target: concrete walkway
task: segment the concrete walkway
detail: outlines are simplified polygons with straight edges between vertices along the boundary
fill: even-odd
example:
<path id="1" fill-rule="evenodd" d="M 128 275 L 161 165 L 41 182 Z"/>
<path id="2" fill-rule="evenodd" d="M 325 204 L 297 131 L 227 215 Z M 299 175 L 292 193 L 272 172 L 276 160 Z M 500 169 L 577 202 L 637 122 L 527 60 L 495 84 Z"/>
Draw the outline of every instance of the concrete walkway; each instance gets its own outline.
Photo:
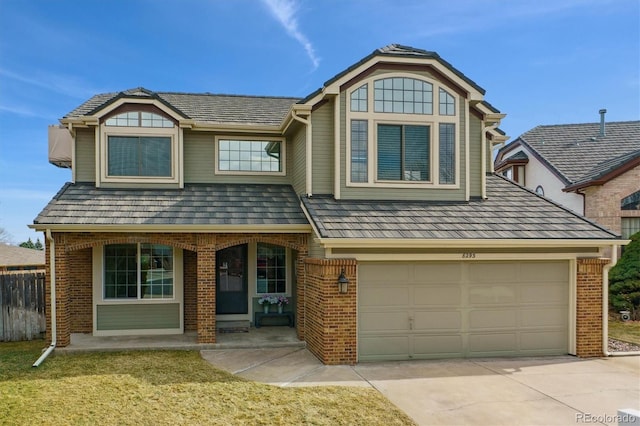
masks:
<path id="1" fill-rule="evenodd" d="M 568 356 L 558 357 L 412 361 L 359 364 L 355 366 L 325 366 L 304 348 L 283 347 L 279 348 L 265 348 L 202 350 L 202 356 L 216 367 L 248 379 L 280 386 L 308 386 L 327 385 L 372 387 L 376 389 L 421 425 L 525 425 L 618 424 L 617 410 L 627 408 L 640 409 L 640 356 L 600 358 L 586 360 Z"/>

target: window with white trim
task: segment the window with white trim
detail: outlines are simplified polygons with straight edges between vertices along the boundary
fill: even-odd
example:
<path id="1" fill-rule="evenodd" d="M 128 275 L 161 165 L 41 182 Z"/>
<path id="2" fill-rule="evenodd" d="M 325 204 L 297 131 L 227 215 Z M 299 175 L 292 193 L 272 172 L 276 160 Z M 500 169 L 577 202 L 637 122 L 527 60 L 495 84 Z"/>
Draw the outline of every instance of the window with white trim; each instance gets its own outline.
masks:
<path id="1" fill-rule="evenodd" d="M 285 247 L 277 245 L 265 243 L 257 243 L 257 263 L 256 267 L 257 277 L 257 285 L 256 294 L 271 293 L 286 293 L 287 251 Z"/>
<path id="2" fill-rule="evenodd" d="M 105 300 L 112 299 L 172 299 L 174 295 L 174 269 L 173 248 L 165 245 L 136 243 L 138 244 L 118 244 L 104 245 L 104 258 L 103 296 Z"/>
<path id="3" fill-rule="evenodd" d="M 384 185 L 400 187 L 420 183 L 429 185 L 450 186 L 458 185 L 458 172 L 457 97 L 453 92 L 440 86 L 439 82 L 397 73 L 400 75 L 381 78 L 371 77 L 362 84 L 347 91 L 347 118 L 348 122 L 347 141 L 347 185 L 362 186 Z"/>
<path id="4" fill-rule="evenodd" d="M 284 174 L 284 151 L 285 145 L 283 139 L 241 139 L 218 137 L 216 139 L 217 151 L 216 172 L 221 173 L 244 174 L 276 174 L 280 175 Z"/>
<path id="5" fill-rule="evenodd" d="M 174 123 L 170 120 L 158 114 L 142 111 L 129 111 L 112 116 L 105 121 L 106 126 L 137 127 L 174 128 Z"/>

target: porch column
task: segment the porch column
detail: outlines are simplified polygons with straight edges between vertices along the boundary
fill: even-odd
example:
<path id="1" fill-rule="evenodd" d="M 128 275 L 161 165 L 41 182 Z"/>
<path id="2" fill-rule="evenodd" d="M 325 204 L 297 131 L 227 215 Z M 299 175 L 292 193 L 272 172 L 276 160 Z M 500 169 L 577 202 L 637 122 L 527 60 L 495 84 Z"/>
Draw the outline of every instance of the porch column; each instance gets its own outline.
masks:
<path id="1" fill-rule="evenodd" d="M 70 294 L 68 270 L 68 258 L 65 245 L 65 239 L 63 234 L 53 234 L 55 250 L 55 273 L 56 279 L 55 283 L 56 289 L 56 345 L 59 347 L 64 347 L 70 345 Z M 45 237 L 46 259 L 45 298 L 45 305 L 50 307 L 52 302 L 51 285 L 51 269 L 50 254 L 52 249 L 50 241 Z M 51 309 L 48 308 L 46 318 L 46 339 L 51 343 L 52 337 Z"/>
<path id="2" fill-rule="evenodd" d="M 580 357 L 598 357 L 603 355 L 603 333 L 608 333 L 608 330 L 603 330 L 602 306 L 603 300 L 603 267 L 608 263 L 610 259 L 596 258 L 581 258 L 577 260 L 576 323 L 576 355 Z"/>
<path id="3" fill-rule="evenodd" d="M 357 289 L 356 273 L 357 263 L 356 259 L 329 259 L 307 258 L 305 261 L 306 277 L 304 301 L 305 305 L 305 339 L 308 349 L 325 364 L 343 364 L 352 365 L 357 362 L 357 303 L 356 299 Z M 343 270 L 349 281 L 347 294 L 340 293 L 338 287 L 338 278 Z"/>
<path id="4" fill-rule="evenodd" d="M 216 250 L 215 248 L 216 238 L 214 234 L 204 234 L 198 236 L 197 259 L 197 302 L 196 306 L 197 314 L 197 337 L 198 343 L 216 343 L 216 326 L 215 321 L 216 295 L 215 258 Z"/>

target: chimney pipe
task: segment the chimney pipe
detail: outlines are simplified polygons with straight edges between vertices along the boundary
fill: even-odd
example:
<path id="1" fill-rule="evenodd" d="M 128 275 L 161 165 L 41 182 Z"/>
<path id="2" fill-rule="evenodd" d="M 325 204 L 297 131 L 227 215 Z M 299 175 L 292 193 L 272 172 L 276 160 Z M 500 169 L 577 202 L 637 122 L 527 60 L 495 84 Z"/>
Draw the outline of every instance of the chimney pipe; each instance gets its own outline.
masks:
<path id="1" fill-rule="evenodd" d="M 605 113 L 606 115 L 607 110 L 605 109 L 601 109 L 599 110 L 600 118 L 600 131 L 599 136 L 602 137 L 606 136 Z"/>

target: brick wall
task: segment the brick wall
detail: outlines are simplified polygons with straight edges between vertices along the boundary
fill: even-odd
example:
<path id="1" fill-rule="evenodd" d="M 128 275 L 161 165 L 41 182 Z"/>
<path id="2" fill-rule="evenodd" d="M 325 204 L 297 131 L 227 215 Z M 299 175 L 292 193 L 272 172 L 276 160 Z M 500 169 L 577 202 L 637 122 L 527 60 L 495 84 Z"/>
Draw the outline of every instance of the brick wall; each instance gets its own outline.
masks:
<path id="1" fill-rule="evenodd" d="M 640 217 L 640 211 L 622 211 L 620 202 L 624 198 L 640 190 L 640 166 L 638 166 L 605 183 L 604 185 L 589 187 L 585 189 L 585 216 L 590 219 L 596 222 L 602 226 L 619 234 L 621 233 L 621 217 Z"/>
<path id="2" fill-rule="evenodd" d="M 355 364 L 357 360 L 357 315 L 356 301 L 357 287 L 356 274 L 357 262 L 352 259 L 328 259 L 306 258 L 305 263 L 305 293 L 304 308 L 306 312 L 304 331 L 308 349 L 325 364 Z M 342 269 L 349 280 L 348 293 L 344 294 L 339 293 L 337 281 Z"/>
<path id="3" fill-rule="evenodd" d="M 603 333 L 609 332 L 602 328 L 603 316 L 602 303 L 603 267 L 608 263 L 610 259 L 601 259 L 589 258 L 587 259 L 578 259 L 577 264 L 576 331 L 576 355 L 583 357 L 597 357 L 603 355 Z"/>
<path id="4" fill-rule="evenodd" d="M 93 291 L 92 248 L 87 248 L 68 253 L 69 285 L 70 333 L 92 333 L 93 329 L 92 316 L 93 318 L 93 304 L 92 306 Z"/>
<path id="5" fill-rule="evenodd" d="M 197 331 L 197 318 L 196 314 L 197 304 L 197 256 L 196 252 L 185 250 L 183 252 L 183 268 L 184 280 L 183 284 L 184 298 L 184 331 Z"/>

